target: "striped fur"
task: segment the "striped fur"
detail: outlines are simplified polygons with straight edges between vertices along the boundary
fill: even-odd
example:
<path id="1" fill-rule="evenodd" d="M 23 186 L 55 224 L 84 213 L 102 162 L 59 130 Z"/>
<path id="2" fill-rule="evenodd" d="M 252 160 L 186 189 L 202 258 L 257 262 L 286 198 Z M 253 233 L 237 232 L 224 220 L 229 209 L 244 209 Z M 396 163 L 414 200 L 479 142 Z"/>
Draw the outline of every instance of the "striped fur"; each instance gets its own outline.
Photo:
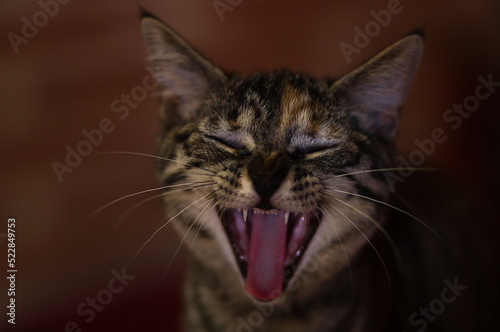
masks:
<path id="1" fill-rule="evenodd" d="M 165 129 L 158 142 L 158 155 L 178 162 L 161 161 L 158 167 L 158 175 L 163 185 L 179 185 L 184 189 L 164 197 L 166 210 L 186 243 L 192 243 L 195 256 L 191 264 L 185 289 L 186 309 L 185 324 L 188 331 L 387 331 L 416 330 L 422 326 L 410 321 L 411 314 L 440 294 L 443 280 L 457 277 L 470 288 L 464 298 L 448 305 L 443 315 L 425 325 L 428 331 L 465 331 L 490 324 L 476 311 L 472 312 L 482 295 L 481 290 L 469 268 L 457 267 L 445 247 L 432 232 L 406 215 L 376 201 L 392 202 L 393 195 L 382 172 L 369 171 L 395 167 L 395 140 L 400 109 L 405 101 L 422 52 L 422 38 L 416 34 L 404 38 L 356 70 L 337 80 L 319 80 L 287 71 L 259 73 L 246 77 L 225 73 L 203 58 L 171 30 L 153 18 L 143 18 L 143 30 L 161 88 L 162 117 Z M 221 225 L 221 211 L 253 207 L 318 215 L 319 225 L 299 263 L 286 279 L 283 295 L 270 302 L 258 301 L 244 291 L 244 278 L 226 233 Z M 273 172 L 273 189 L 261 188 L 252 176 L 255 166 L 264 168 L 279 164 L 279 171 Z M 459 235 L 438 224 L 433 215 L 425 215 L 427 221 L 453 244 Z M 462 251 L 472 254 L 476 248 L 472 245 L 453 252 L 461 258 Z M 429 251 L 436 261 L 426 261 Z M 494 286 L 483 283 L 482 288 Z"/>

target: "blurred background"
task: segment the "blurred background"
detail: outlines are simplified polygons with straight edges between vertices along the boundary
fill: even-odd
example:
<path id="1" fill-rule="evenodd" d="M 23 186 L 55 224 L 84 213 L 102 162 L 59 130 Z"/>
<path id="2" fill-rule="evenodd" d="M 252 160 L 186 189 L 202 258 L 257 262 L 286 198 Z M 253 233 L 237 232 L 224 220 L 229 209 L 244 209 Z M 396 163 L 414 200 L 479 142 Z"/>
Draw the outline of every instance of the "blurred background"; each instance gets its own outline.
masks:
<path id="1" fill-rule="evenodd" d="M 491 0 L 467 1 L 420 1 L 402 0 L 387 24 L 371 31 L 370 40 L 347 58 L 341 50 L 341 42 L 355 47 L 356 26 L 363 31 L 368 23 L 375 20 L 373 14 L 396 4 L 395 0 L 371 1 L 254 1 L 250 0 L 186 1 L 175 0 L 67 1 L 43 0 L 39 1 L 3 1 L 0 7 L 0 152 L 2 159 L 0 166 L 0 258 L 7 259 L 7 218 L 16 218 L 16 311 L 16 326 L 8 325 L 3 312 L 0 329 L 10 331 L 70 331 L 77 326 L 83 331 L 177 331 L 181 309 L 180 288 L 189 251 L 183 249 L 173 258 L 181 241 L 168 226 L 151 241 L 126 270 L 128 285 L 115 294 L 109 293 L 110 281 L 123 270 L 140 247 L 164 220 L 161 202 L 154 198 L 122 218 L 128 209 L 154 193 L 128 198 L 109 207 L 86 222 L 87 217 L 102 206 L 120 197 L 158 186 L 152 158 L 131 155 L 100 155 L 105 151 L 124 151 L 154 153 L 155 138 L 160 129 L 155 92 L 144 88 L 148 64 L 139 25 L 140 6 L 162 19 L 222 69 L 244 73 L 287 68 L 319 77 L 337 77 L 351 70 L 393 42 L 416 28 L 425 27 L 425 51 L 421 66 L 402 116 L 398 145 L 405 158 L 417 148 L 414 141 L 429 138 L 434 128 L 442 128 L 448 137 L 425 161 L 425 165 L 445 168 L 467 197 L 487 207 L 497 196 L 500 86 L 454 130 L 442 117 L 447 110 L 475 93 L 479 75 L 500 82 L 500 2 Z M 56 175 L 53 162 L 65 164 L 68 150 L 79 147 L 89 155 L 73 162 L 77 165 Z M 104 118 L 113 129 L 94 145 L 85 145 L 84 131 L 98 129 Z M 91 316 L 88 301 L 94 296 L 107 303 Z M 2 277 L 0 295 L 3 311 L 7 302 L 7 281 Z M 136 96 L 129 105 L 123 102 L 123 95 Z M 117 106 L 125 107 L 129 112 L 113 112 Z M 8 270 L 2 262 L 2 275 Z"/>

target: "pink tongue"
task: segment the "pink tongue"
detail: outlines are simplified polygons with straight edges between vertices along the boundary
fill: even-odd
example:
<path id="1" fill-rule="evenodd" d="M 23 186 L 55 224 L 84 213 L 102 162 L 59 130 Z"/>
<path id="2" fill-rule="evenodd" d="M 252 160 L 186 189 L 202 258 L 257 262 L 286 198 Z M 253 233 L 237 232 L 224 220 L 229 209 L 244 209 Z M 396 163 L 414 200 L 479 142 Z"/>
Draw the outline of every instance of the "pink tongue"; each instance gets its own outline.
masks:
<path id="1" fill-rule="evenodd" d="M 287 228 L 285 224 L 285 217 L 283 211 L 266 211 L 267 213 L 258 210 L 253 214 L 252 223 L 252 228 L 250 242 L 250 248 L 248 258 L 248 266 L 245 290 L 256 298 L 263 301 L 275 299 L 281 295 L 285 261 Z M 249 211 L 249 219 L 251 216 L 252 211 Z"/>

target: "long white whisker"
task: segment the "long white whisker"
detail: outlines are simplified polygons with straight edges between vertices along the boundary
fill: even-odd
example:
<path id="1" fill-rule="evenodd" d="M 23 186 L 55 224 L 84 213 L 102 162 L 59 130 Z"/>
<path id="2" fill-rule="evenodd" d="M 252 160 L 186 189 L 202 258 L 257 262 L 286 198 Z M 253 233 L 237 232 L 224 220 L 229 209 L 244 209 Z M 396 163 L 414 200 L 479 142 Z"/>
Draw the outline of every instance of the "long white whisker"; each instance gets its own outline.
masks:
<path id="1" fill-rule="evenodd" d="M 143 153 L 124 151 L 106 151 L 104 152 L 100 152 L 96 153 L 96 155 L 117 154 L 125 154 L 130 155 L 143 156 L 172 162 L 191 167 L 203 170 L 213 174 L 216 172 L 197 166 L 196 166 L 176 160 L 164 157 Z"/>
<path id="2" fill-rule="evenodd" d="M 366 218 L 371 222 L 380 230 L 391 246 L 399 262 L 401 259 L 400 254 L 397 248 L 397 247 L 391 237 L 383 227 L 376 221 L 370 216 L 360 210 L 352 205 L 344 201 L 337 198 L 335 198 L 335 200 L 347 206 L 352 209 L 359 214 Z"/>
<path id="3" fill-rule="evenodd" d="M 207 181 L 203 181 L 205 182 L 193 183 L 190 187 L 179 189 L 174 190 L 166 192 L 156 195 L 147 198 L 134 205 L 125 211 L 116 222 L 115 225 L 115 229 L 117 229 L 123 222 L 126 217 L 133 211 L 140 206 L 152 200 L 160 197 L 164 197 L 173 193 L 189 190 L 214 184 L 216 182 Z"/>
<path id="4" fill-rule="evenodd" d="M 340 245 L 345 257 L 349 270 L 351 282 L 351 285 L 353 282 L 353 274 L 351 266 L 350 261 L 341 238 L 338 233 L 337 229 L 334 224 L 330 219 L 327 213 L 323 210 L 322 211 L 332 228 L 334 232 L 339 240 Z"/>
<path id="5" fill-rule="evenodd" d="M 194 248 L 194 243 L 202 227 L 204 222 L 200 222 L 198 226 L 197 231 L 191 245 L 189 253 L 190 251 L 191 253 L 193 246 Z M 214 203 L 204 214 L 202 210 L 203 215 L 200 217 L 203 218 L 205 214 L 217 205 L 217 203 Z M 201 216 L 201 213 L 200 214 Z"/>
<path id="6" fill-rule="evenodd" d="M 415 220 L 421 224 L 435 235 L 449 250 L 451 250 L 450 248 L 444 239 L 432 228 L 424 222 L 415 216 L 395 206 L 385 202 L 367 196 L 334 189 L 335 191 L 349 195 L 350 195 L 362 198 L 381 204 L 389 207 L 406 215 Z"/>
<path id="7" fill-rule="evenodd" d="M 211 191 L 211 192 L 203 196 L 192 203 L 188 205 L 158 228 L 146 241 L 138 250 L 134 255 L 131 260 L 127 266 L 128 268 L 130 265 L 137 257 L 143 249 L 157 234 L 173 220 L 180 215 L 189 208 L 200 201 L 204 199 L 215 192 L 216 191 Z"/>
<path id="8" fill-rule="evenodd" d="M 192 228 L 196 223 L 202 214 L 204 215 L 204 212 L 207 208 L 214 200 L 215 199 L 210 199 L 212 200 L 208 200 L 200 205 L 197 209 L 204 205 L 206 205 L 205 206 L 200 212 L 196 218 L 193 221 L 186 232 L 185 233 L 181 240 L 169 263 L 165 272 L 163 275 L 163 280 L 170 269 L 170 268 L 175 258 L 178 254 L 184 242 Z"/>
<path id="9" fill-rule="evenodd" d="M 149 189 L 134 193 L 123 196 L 112 201 L 106 204 L 95 211 L 89 216 L 85 219 L 85 222 L 87 222 L 105 209 L 112 205 L 125 199 L 143 194 L 156 191 L 182 186 L 188 186 L 192 184 L 190 183 L 181 183 L 183 184 L 178 184 L 165 186 Z"/>
<path id="10" fill-rule="evenodd" d="M 181 189 L 179 190 L 175 190 L 164 193 L 161 193 L 145 199 L 140 201 L 139 203 L 135 204 L 124 212 L 120 217 L 115 223 L 114 228 L 117 229 L 119 228 L 127 216 L 136 209 L 142 205 L 150 201 L 167 195 L 173 193 L 184 190 L 186 189 Z"/>
<path id="11" fill-rule="evenodd" d="M 348 217 L 341 211 L 336 207 L 334 205 L 330 205 L 345 218 L 349 221 L 351 225 L 355 227 L 361 235 L 362 235 L 372 248 L 378 257 L 382 265 L 386 275 L 388 282 L 389 288 L 390 298 L 392 298 L 392 289 L 390 276 L 386 265 L 381 255 L 374 245 L 355 223 L 351 221 L 349 217 Z"/>
<path id="12" fill-rule="evenodd" d="M 182 191 L 190 190 L 194 188 L 193 186 L 185 188 L 179 189 L 178 189 L 158 194 L 147 198 L 134 205 L 125 211 L 116 222 L 115 225 L 115 229 L 119 227 L 123 222 L 124 220 L 129 214 L 140 206 L 150 201 L 160 197 L 164 197 L 171 194 Z M 205 185 L 210 185 L 211 183 L 207 184 Z"/>
<path id="13" fill-rule="evenodd" d="M 358 174 L 368 173 L 381 172 L 395 171 L 404 170 L 428 171 L 437 171 L 440 169 L 429 167 L 425 167 L 405 168 L 398 167 L 394 168 L 384 168 L 368 170 L 364 170 L 347 173 L 333 176 L 336 177 L 343 177 Z"/>

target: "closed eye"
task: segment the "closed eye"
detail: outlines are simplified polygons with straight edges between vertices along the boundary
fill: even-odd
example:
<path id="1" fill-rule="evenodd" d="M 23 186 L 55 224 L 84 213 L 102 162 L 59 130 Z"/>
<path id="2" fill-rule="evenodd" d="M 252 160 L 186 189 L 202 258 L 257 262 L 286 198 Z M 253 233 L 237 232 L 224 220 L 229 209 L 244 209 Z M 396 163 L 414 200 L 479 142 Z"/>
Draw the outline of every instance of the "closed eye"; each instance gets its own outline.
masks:
<path id="1" fill-rule="evenodd" d="M 336 143 L 328 142 L 323 142 L 325 143 L 321 143 L 309 144 L 296 147 L 293 152 L 292 155 L 297 156 L 302 156 L 327 151 L 336 147 L 337 145 Z"/>
<path id="2" fill-rule="evenodd" d="M 211 135 L 206 135 L 207 138 L 218 143 L 218 144 L 230 149 L 235 150 L 240 154 L 243 155 L 249 154 L 250 152 L 242 142 L 238 140 L 229 138 Z"/>

